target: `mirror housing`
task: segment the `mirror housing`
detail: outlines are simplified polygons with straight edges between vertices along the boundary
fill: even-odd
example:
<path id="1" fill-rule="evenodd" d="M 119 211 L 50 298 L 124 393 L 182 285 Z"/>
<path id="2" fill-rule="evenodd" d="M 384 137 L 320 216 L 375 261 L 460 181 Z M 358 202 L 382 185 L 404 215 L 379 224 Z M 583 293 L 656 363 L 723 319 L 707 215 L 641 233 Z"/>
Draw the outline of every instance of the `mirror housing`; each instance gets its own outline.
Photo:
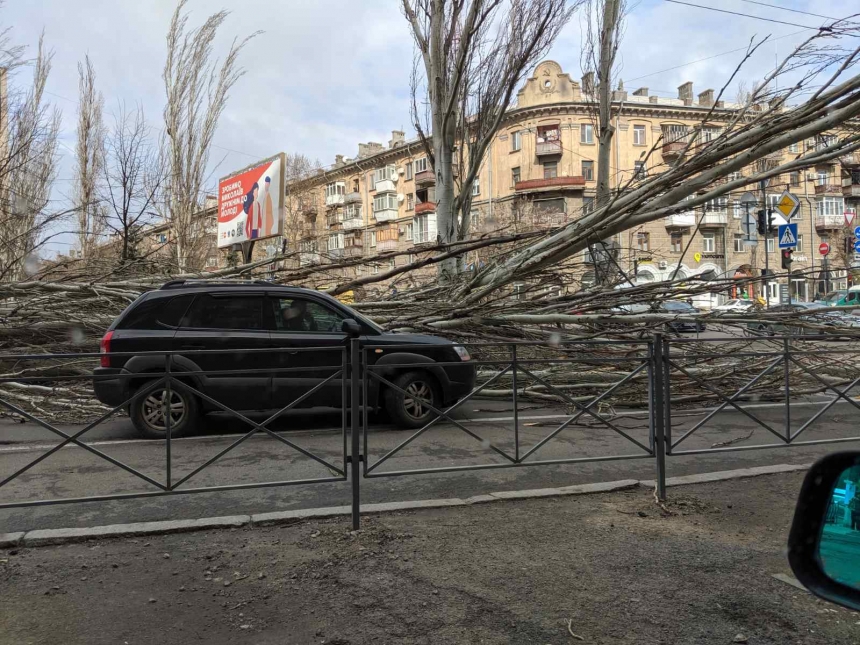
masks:
<path id="1" fill-rule="evenodd" d="M 845 471 L 860 464 L 860 451 L 832 453 L 817 461 L 807 473 L 800 492 L 788 540 L 788 559 L 796 578 L 814 594 L 831 602 L 853 610 L 860 610 L 860 588 L 853 588 L 834 579 L 826 573 L 820 552 L 828 510 L 837 484 Z M 860 532 L 854 531 L 858 534 L 857 543 L 860 547 Z M 860 561 L 860 548 L 857 552 Z"/>
<path id="2" fill-rule="evenodd" d="M 362 328 L 360 324 L 354 319 L 349 318 L 343 320 L 341 330 L 348 336 L 352 338 L 359 337 L 362 332 Z"/>

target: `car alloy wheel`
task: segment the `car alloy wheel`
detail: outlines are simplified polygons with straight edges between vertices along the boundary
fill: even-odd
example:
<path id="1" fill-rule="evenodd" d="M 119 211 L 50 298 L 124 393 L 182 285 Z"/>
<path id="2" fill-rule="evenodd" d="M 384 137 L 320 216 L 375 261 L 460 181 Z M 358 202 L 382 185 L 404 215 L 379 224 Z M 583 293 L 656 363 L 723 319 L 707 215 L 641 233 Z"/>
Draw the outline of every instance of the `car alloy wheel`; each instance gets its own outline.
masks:
<path id="1" fill-rule="evenodd" d="M 415 419 L 421 419 L 432 410 L 428 407 L 434 404 L 433 395 L 433 391 L 429 384 L 423 381 L 412 381 L 404 390 L 406 393 L 403 400 L 403 406 L 406 414 Z"/>
<path id="2" fill-rule="evenodd" d="M 150 393 L 142 403 L 142 421 L 154 431 L 167 432 L 167 389 L 161 389 Z M 182 423 L 186 414 L 186 406 L 185 399 L 176 390 L 171 390 L 169 413 L 172 428 L 178 428 Z"/>

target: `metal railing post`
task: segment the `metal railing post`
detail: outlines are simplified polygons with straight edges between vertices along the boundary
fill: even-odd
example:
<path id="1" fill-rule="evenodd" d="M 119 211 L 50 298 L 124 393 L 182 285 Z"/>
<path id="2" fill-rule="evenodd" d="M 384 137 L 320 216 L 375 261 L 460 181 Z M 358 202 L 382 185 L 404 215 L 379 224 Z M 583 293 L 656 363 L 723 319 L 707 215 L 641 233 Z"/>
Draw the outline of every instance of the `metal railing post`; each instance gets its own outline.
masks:
<path id="1" fill-rule="evenodd" d="M 360 530 L 360 479 L 361 475 L 359 466 L 360 458 L 359 426 L 360 404 L 360 339 L 354 336 L 350 341 L 349 369 L 350 379 L 350 408 L 351 438 L 350 463 L 352 491 L 352 530 Z"/>
<path id="2" fill-rule="evenodd" d="M 515 449 L 515 462 L 520 463 L 519 436 L 518 409 L 518 394 L 517 390 L 518 386 L 517 375 L 517 350 L 516 345 L 511 345 L 512 373 L 513 407 L 514 433 Z"/>
<path id="3" fill-rule="evenodd" d="M 662 334 L 658 332 L 654 334 L 651 345 L 651 358 L 649 368 L 650 376 L 649 380 L 652 393 L 649 403 L 652 407 L 651 414 L 657 476 L 657 496 L 660 501 L 666 500 L 665 440 L 665 397 L 667 393 L 663 352 L 665 347 Z"/>
<path id="4" fill-rule="evenodd" d="M 172 487 L 172 453 L 171 449 L 172 429 L 172 393 L 171 380 L 172 354 L 165 354 L 165 370 L 166 378 L 165 389 L 166 405 L 162 409 L 165 414 L 166 434 L 166 486 L 169 491 Z M 187 415 L 188 411 L 183 411 Z"/>
<path id="5" fill-rule="evenodd" d="M 784 352 L 783 356 L 784 372 L 785 419 L 785 436 L 787 442 L 791 443 L 791 417 L 790 394 L 790 347 L 788 338 L 784 338 Z"/>

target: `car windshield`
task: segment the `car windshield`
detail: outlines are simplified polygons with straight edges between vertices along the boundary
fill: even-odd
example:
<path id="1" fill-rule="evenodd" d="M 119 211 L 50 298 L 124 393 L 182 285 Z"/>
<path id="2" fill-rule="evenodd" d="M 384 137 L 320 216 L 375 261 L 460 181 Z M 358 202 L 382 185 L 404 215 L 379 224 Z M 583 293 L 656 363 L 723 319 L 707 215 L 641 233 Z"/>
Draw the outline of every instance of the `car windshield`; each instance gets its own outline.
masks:
<path id="1" fill-rule="evenodd" d="M 688 303 L 679 301 L 667 301 L 662 305 L 665 310 L 670 311 L 692 311 L 696 309 Z"/>

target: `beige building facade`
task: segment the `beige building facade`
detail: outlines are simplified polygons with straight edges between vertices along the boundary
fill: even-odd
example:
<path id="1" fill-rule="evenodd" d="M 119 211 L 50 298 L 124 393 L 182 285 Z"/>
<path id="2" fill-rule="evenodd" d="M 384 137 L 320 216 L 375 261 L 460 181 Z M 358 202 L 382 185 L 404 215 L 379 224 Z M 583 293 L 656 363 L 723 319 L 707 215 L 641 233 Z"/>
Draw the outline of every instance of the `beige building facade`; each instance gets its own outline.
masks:
<path id="1" fill-rule="evenodd" d="M 285 238 L 288 247 L 299 251 L 300 265 L 332 264 L 394 250 L 404 254 L 375 264 L 360 264 L 317 278 L 324 283 L 384 271 L 410 262 L 437 239 L 433 172 L 420 141 L 406 141 L 403 132 L 394 131 L 388 144 L 361 143 L 355 159 L 338 158 L 329 170 L 287 187 Z M 487 153 L 473 191 L 473 223 L 475 234 L 491 232 L 521 218 L 538 227 L 558 226 L 581 216 L 594 200 L 597 170 L 597 131 L 591 78 L 574 81 L 556 62 L 544 60 L 524 84 Z M 753 247 L 744 244 L 741 223 L 745 211 L 740 201 L 742 191 L 624 232 L 617 238 L 619 265 L 638 283 L 695 276 L 741 278 L 760 277 L 765 266 L 765 242 Z M 857 264 L 853 250 L 846 248 L 846 213 L 855 213 L 860 196 L 860 157 L 854 155 L 835 163 L 772 179 L 764 190 L 749 188 L 758 200 L 773 205 L 786 188 L 802 200 L 795 218 L 799 234 L 790 276 L 780 276 L 767 286 L 773 303 L 779 300 L 780 284 L 787 284 L 794 300 L 811 300 L 826 289 L 844 288 L 851 279 L 851 266 Z M 683 84 L 676 98 L 657 97 L 642 87 L 630 93 L 622 89 L 613 92 L 613 124 L 616 129 L 611 159 L 611 188 L 619 190 L 676 160 L 693 135 L 704 142 L 718 135 L 723 124 L 733 116 L 736 106 L 718 102 L 710 88 L 695 95 L 692 82 Z M 785 158 L 828 143 L 827 136 L 795 145 L 759 163 L 778 164 Z M 785 274 L 776 240 L 769 239 L 766 263 L 773 272 Z M 740 297 L 742 286 L 697 303 L 708 308 L 726 297 Z M 829 270 L 826 282 L 819 247 L 822 241 L 830 241 Z M 586 286 L 596 278 L 585 252 L 580 283 Z M 748 296 L 758 295 L 764 284 L 747 282 Z"/>

